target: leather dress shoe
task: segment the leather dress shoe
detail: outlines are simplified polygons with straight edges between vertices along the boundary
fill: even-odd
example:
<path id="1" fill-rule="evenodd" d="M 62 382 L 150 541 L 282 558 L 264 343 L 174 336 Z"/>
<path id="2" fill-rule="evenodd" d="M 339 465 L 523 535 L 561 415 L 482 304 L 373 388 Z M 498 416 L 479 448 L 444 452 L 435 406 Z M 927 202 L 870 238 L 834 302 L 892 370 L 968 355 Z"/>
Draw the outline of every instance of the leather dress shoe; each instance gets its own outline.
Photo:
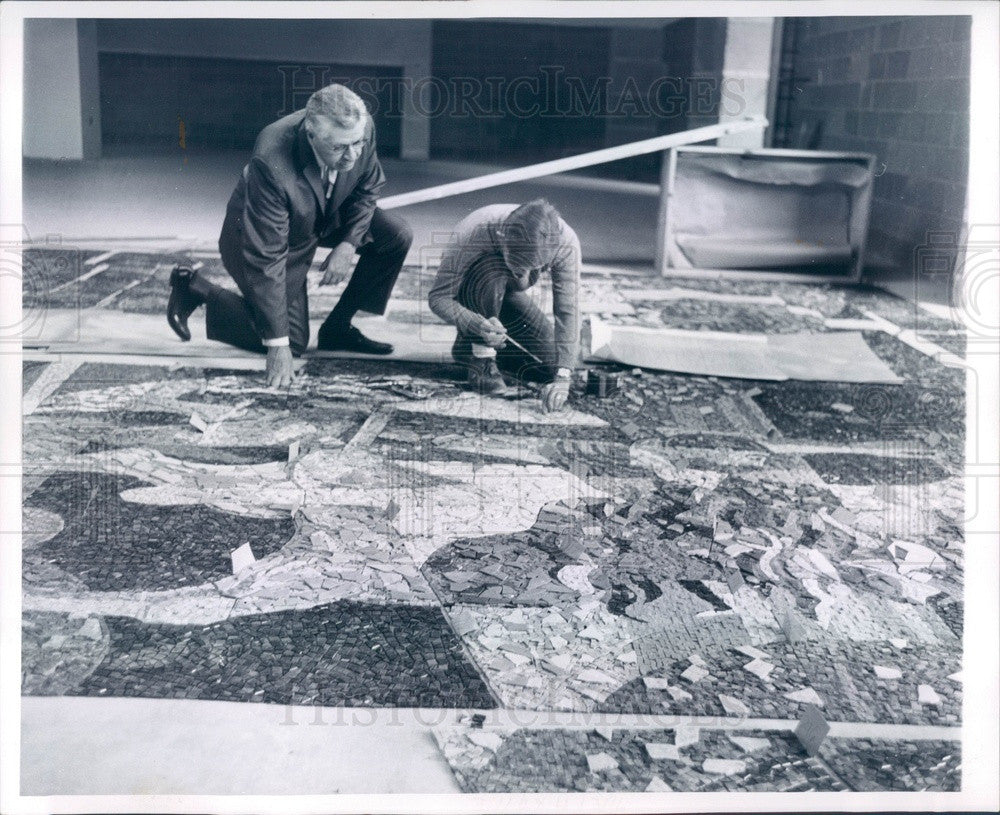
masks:
<path id="1" fill-rule="evenodd" d="M 167 317 L 169 325 L 183 341 L 190 341 L 191 335 L 187 322 L 192 312 L 203 303 L 203 299 L 192 291 L 190 285 L 196 274 L 194 270 L 186 266 L 178 265 L 171 271 L 170 282 L 171 289 L 167 306 Z"/>
<path id="2" fill-rule="evenodd" d="M 318 350 L 329 351 L 344 351 L 376 355 L 387 355 L 393 353 L 393 345 L 386 343 L 380 342 L 366 338 L 355 326 L 350 326 L 346 331 L 326 332 L 321 328 L 319 332 L 317 346 Z"/>

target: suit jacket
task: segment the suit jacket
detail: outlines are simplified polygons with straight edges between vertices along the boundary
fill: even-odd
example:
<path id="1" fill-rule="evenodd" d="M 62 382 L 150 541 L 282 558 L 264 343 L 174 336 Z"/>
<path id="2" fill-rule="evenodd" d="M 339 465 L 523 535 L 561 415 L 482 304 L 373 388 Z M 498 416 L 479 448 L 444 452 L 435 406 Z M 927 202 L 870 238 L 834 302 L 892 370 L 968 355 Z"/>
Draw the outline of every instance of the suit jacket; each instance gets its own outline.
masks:
<path id="1" fill-rule="evenodd" d="M 265 340 L 289 335 L 287 305 L 288 295 L 302 290 L 317 246 L 334 246 L 345 241 L 357 247 L 371 240 L 367 233 L 385 177 L 377 156 L 374 126 L 369 115 L 365 131 L 365 146 L 352 169 L 339 172 L 329 201 L 325 196 L 321 171 L 304 129 L 304 111 L 295 112 L 267 126 L 258 136 L 251 157 L 229 201 L 219 243 L 224 264 L 250 304 L 258 331 Z"/>

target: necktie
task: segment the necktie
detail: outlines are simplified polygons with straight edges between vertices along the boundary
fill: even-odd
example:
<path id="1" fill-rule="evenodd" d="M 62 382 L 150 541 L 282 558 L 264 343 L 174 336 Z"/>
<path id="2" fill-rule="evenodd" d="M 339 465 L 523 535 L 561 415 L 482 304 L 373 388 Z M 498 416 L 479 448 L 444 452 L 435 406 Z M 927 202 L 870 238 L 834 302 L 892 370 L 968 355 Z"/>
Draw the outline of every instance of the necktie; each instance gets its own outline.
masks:
<path id="1" fill-rule="evenodd" d="M 324 187 L 325 196 L 328 201 L 331 197 L 337 176 L 337 172 L 333 170 L 330 170 L 324 167 L 323 169 Z"/>

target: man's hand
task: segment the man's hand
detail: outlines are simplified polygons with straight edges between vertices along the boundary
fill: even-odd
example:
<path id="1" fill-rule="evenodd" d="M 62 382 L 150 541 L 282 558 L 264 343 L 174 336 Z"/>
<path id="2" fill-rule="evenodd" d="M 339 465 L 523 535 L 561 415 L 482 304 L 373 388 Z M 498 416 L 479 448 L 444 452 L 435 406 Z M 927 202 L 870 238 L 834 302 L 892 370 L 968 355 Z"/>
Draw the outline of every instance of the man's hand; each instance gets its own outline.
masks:
<path id="1" fill-rule="evenodd" d="M 272 347 L 268 349 L 266 365 L 266 378 L 268 387 L 281 388 L 286 388 L 290 386 L 295 377 L 292 354 L 290 348 L 286 346 Z"/>
<path id="2" fill-rule="evenodd" d="M 488 319 L 482 319 L 479 328 L 479 332 L 483 343 L 491 347 L 498 349 L 503 347 L 506 341 L 506 330 L 501 321 L 496 317 L 492 317 Z"/>
<path id="3" fill-rule="evenodd" d="M 553 382 L 546 385 L 541 389 L 540 397 L 542 402 L 543 409 L 545 413 L 561 410 L 565 405 L 569 395 L 570 385 L 570 381 L 568 377 L 558 377 Z"/>
<path id="4" fill-rule="evenodd" d="M 348 276 L 351 270 L 351 266 L 356 250 L 352 243 L 342 242 L 333 249 L 321 266 L 324 275 L 320 282 L 320 286 L 332 285 L 340 282 Z"/>

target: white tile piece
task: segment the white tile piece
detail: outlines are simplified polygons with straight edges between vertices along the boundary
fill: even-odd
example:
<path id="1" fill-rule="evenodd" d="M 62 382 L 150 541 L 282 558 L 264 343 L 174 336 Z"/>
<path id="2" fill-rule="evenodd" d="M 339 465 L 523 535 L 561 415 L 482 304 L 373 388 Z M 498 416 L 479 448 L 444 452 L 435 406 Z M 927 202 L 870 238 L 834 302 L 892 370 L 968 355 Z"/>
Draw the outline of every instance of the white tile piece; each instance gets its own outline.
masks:
<path id="1" fill-rule="evenodd" d="M 643 682 L 646 688 L 650 690 L 667 690 L 670 686 L 670 680 L 665 678 L 653 677 L 643 677 Z"/>
<path id="2" fill-rule="evenodd" d="M 709 672 L 697 665 L 691 665 L 679 676 L 692 684 L 696 683 L 709 676 Z"/>
<path id="3" fill-rule="evenodd" d="M 964 680 L 962 670 L 952 674 L 947 677 L 950 680 L 959 684 L 962 684 Z"/>
<path id="4" fill-rule="evenodd" d="M 743 736 L 729 734 L 729 739 L 747 753 L 752 753 L 766 749 L 771 746 L 771 741 L 766 738 Z"/>
<path id="5" fill-rule="evenodd" d="M 609 727 L 595 727 L 593 731 L 606 740 L 610 742 L 613 738 L 613 728 Z"/>
<path id="6" fill-rule="evenodd" d="M 557 574 L 557 579 L 566 587 L 583 595 L 595 594 L 596 590 L 587 577 L 592 569 L 591 565 L 571 564 L 562 567 Z"/>
<path id="7" fill-rule="evenodd" d="M 824 703 L 822 699 L 812 687 L 807 687 L 802 689 L 784 694 L 787 699 L 804 704 L 811 704 L 819 707 L 823 707 Z"/>
<path id="8" fill-rule="evenodd" d="M 888 666 L 873 665 L 872 668 L 876 675 L 879 679 L 892 680 L 902 678 L 902 672 L 899 668 Z"/>
<path id="9" fill-rule="evenodd" d="M 595 773 L 618 769 L 619 765 L 616 759 L 606 753 L 603 752 L 591 755 L 586 755 L 589 771 Z"/>
<path id="10" fill-rule="evenodd" d="M 655 761 L 660 760 L 672 760 L 676 761 L 681 759 L 679 749 L 676 745 L 663 742 L 646 742 L 645 748 L 650 759 Z"/>
<path id="11" fill-rule="evenodd" d="M 575 662 L 574 657 L 569 654 L 556 654 L 546 658 L 547 662 L 553 665 L 563 672 L 569 671 L 574 666 Z"/>
<path id="12" fill-rule="evenodd" d="M 674 700 L 681 702 L 693 699 L 693 695 L 682 688 L 678 686 L 668 686 L 667 690 Z"/>
<path id="13" fill-rule="evenodd" d="M 745 716 L 749 715 L 750 709 L 740 700 L 725 694 L 719 694 L 718 697 L 726 713 L 733 716 Z"/>
<path id="14" fill-rule="evenodd" d="M 480 730 L 476 730 L 466 733 L 468 740 L 480 747 L 487 749 L 495 753 L 503 743 L 503 738 L 496 733 Z"/>
<path id="15" fill-rule="evenodd" d="M 231 561 L 233 574 L 238 574 L 248 567 L 252 565 L 257 561 L 252 551 L 249 543 L 244 543 L 235 550 L 231 550 Z"/>
<path id="16" fill-rule="evenodd" d="M 732 775 L 745 772 L 746 768 L 746 763 L 738 759 L 706 759 L 701 766 L 704 772 L 723 775 Z"/>
<path id="17" fill-rule="evenodd" d="M 754 660 L 759 660 L 764 661 L 770 658 L 769 655 L 752 646 L 739 646 L 733 649 L 749 657 Z"/>
<path id="18" fill-rule="evenodd" d="M 698 743 L 700 739 L 700 727 L 680 726 L 674 729 L 674 743 L 679 748 Z"/>
<path id="19" fill-rule="evenodd" d="M 95 617 L 89 617 L 76 633 L 79 636 L 83 636 L 93 640 L 100 640 L 103 635 L 101 626 L 99 620 Z"/>
<path id="20" fill-rule="evenodd" d="M 613 684 L 616 680 L 603 671 L 592 669 L 584 669 L 577 674 L 576 678 L 584 682 L 596 684 Z"/>
<path id="21" fill-rule="evenodd" d="M 774 665 L 759 659 L 755 659 L 743 666 L 744 670 L 754 674 L 763 680 L 767 679 L 769 675 L 774 669 Z"/>
<path id="22" fill-rule="evenodd" d="M 942 700 L 936 691 L 931 686 L 924 684 L 918 685 L 918 702 L 922 705 L 927 705 L 940 706 Z"/>
<path id="23" fill-rule="evenodd" d="M 658 776 L 653 776 L 645 789 L 645 792 L 673 792 L 672 788 Z"/>

